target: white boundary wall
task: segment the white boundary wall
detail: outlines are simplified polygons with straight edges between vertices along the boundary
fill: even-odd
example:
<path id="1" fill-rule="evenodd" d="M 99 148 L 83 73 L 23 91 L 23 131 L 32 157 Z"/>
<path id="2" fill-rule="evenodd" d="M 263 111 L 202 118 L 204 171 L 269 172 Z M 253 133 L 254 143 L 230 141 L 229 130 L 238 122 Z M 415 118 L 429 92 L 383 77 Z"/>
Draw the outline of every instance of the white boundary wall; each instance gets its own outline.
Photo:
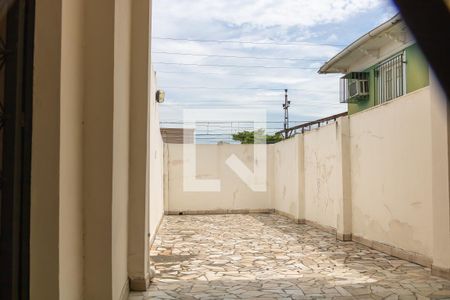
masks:
<path id="1" fill-rule="evenodd" d="M 295 136 L 295 137 L 273 145 L 269 146 L 273 152 L 273 161 L 269 163 L 273 164 L 273 178 L 272 182 L 273 186 L 272 193 L 272 207 L 277 211 L 283 213 L 292 218 L 297 220 L 301 219 L 300 213 L 301 205 L 299 201 L 301 189 L 298 183 L 300 179 L 302 168 L 299 153 L 299 143 L 301 143 L 301 136 Z"/>
<path id="2" fill-rule="evenodd" d="M 337 212 L 337 207 L 340 195 L 339 194 L 340 175 L 338 168 L 339 158 L 338 154 L 337 137 L 338 133 L 336 123 L 334 123 L 316 130 L 305 133 L 304 138 L 304 154 L 305 184 L 304 188 L 305 192 L 305 219 L 319 224 L 328 227 L 336 228 Z"/>
<path id="3" fill-rule="evenodd" d="M 423 89 L 395 101 L 364 113 L 356 114 L 350 117 L 351 139 L 351 158 L 353 214 L 353 234 L 369 239 L 392 245 L 428 256 L 432 256 L 432 196 L 431 192 L 432 180 L 432 167 L 431 160 L 432 156 L 430 120 L 431 121 L 429 89 Z"/>
<path id="4" fill-rule="evenodd" d="M 240 210 L 274 210 L 298 221 L 310 223 L 336 233 L 340 240 L 353 239 L 390 254 L 447 272 L 450 268 L 450 227 L 448 145 L 446 106 L 436 86 L 432 85 L 380 106 L 340 119 L 336 122 L 276 144 L 267 146 L 268 151 L 267 192 L 252 192 L 225 164 L 226 159 L 234 152 L 251 170 L 253 145 L 197 145 L 197 178 L 222 180 L 222 190 L 218 192 L 183 192 L 183 170 L 182 145 L 166 145 L 166 211 L 204 213 L 209 211 Z"/>
<path id="5" fill-rule="evenodd" d="M 271 190 L 272 166 L 269 164 L 267 171 L 267 190 L 264 192 L 253 192 L 226 164 L 226 160 L 234 153 L 249 169 L 253 169 L 253 145 L 196 145 L 196 152 L 197 156 L 196 169 L 197 178 L 206 180 L 211 179 L 221 179 L 220 192 L 187 192 L 183 190 L 183 165 L 188 162 L 183 161 L 183 145 L 179 144 L 166 144 L 165 159 L 166 157 L 166 167 L 168 171 L 166 175 L 166 211 L 174 213 L 179 212 L 231 210 L 254 210 L 271 209 Z M 270 147 L 267 152 L 268 161 L 271 161 L 272 152 Z"/>

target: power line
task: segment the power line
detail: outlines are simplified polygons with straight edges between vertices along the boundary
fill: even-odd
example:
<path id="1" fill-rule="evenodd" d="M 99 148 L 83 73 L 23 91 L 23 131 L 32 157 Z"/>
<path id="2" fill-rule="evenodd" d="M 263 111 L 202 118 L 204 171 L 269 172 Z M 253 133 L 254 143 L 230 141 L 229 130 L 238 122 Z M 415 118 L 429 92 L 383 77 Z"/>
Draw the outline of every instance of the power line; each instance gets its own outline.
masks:
<path id="1" fill-rule="evenodd" d="M 191 86 L 193 87 L 185 86 L 178 86 L 180 87 L 174 86 L 165 86 L 167 87 L 163 87 L 163 89 L 197 89 L 216 90 L 257 90 L 276 91 L 281 91 L 285 89 L 275 88 L 269 88 L 249 87 L 213 87 Z"/>
<path id="2" fill-rule="evenodd" d="M 284 89 L 280 88 L 271 88 L 249 87 L 215 87 L 195 86 L 164 86 L 166 87 L 162 87 L 162 89 L 192 89 L 213 90 L 254 90 L 273 91 L 284 91 Z M 290 90 L 297 91 L 305 92 L 322 93 L 336 93 L 336 91 L 313 90 L 291 88 Z"/>
<path id="3" fill-rule="evenodd" d="M 157 75 L 158 74 L 180 74 L 178 75 L 184 74 L 188 74 L 207 75 L 220 75 L 227 76 L 242 77 L 259 76 L 257 75 L 266 76 L 264 73 L 238 73 L 240 74 L 232 73 L 228 73 L 208 72 L 204 72 L 184 71 L 160 71 L 156 70 Z"/>
<path id="4" fill-rule="evenodd" d="M 223 105 L 230 106 L 235 107 L 233 106 L 239 105 L 242 107 L 250 106 L 273 105 L 280 106 L 279 99 L 274 100 L 272 99 L 264 99 L 252 98 L 255 99 L 259 102 L 251 104 L 249 103 L 242 104 L 244 103 L 238 104 L 228 104 L 222 101 L 227 99 L 208 99 L 204 98 L 199 100 L 201 101 L 194 100 L 187 102 L 180 103 L 175 100 L 168 99 L 168 103 L 171 102 L 176 103 L 177 106 L 182 105 L 192 105 L 199 104 L 202 106 L 205 104 L 210 104 L 212 100 L 216 106 L 220 104 L 223 109 Z M 311 100 L 313 101 L 302 102 L 298 102 L 295 104 L 302 105 L 315 105 L 320 104 L 334 106 L 345 106 L 346 103 L 341 103 L 339 102 L 333 103 L 321 101 L 317 101 Z M 247 102 L 252 100 L 251 98 L 247 98 L 242 100 Z"/>
<path id="5" fill-rule="evenodd" d="M 293 58 L 271 57 L 264 57 L 246 56 L 224 55 L 202 54 L 186 53 L 172 52 L 158 51 L 154 51 L 151 53 L 159 54 L 176 55 L 185 56 L 206 57 L 214 57 L 229 58 L 250 59 L 271 60 L 280 60 L 301 61 L 307 61 L 320 62 L 324 62 L 325 60 L 324 59 L 302 58 Z"/>
<path id="6" fill-rule="evenodd" d="M 297 103 L 299 104 L 295 107 L 298 108 L 303 108 L 307 107 L 314 108 L 314 107 L 319 108 L 340 108 L 346 104 L 336 103 L 337 104 L 324 103 L 319 103 L 315 104 L 311 103 Z M 272 103 L 268 104 L 260 105 L 257 104 L 253 105 L 247 104 L 239 106 L 240 107 L 245 109 L 258 108 L 268 108 L 279 107 L 280 103 Z M 187 108 L 196 107 L 199 109 L 205 108 L 209 108 L 209 107 L 205 105 L 195 106 L 194 107 L 195 103 L 186 103 L 188 104 L 183 104 L 183 107 Z M 215 107 L 219 109 L 234 108 L 238 105 L 220 105 Z M 181 108 L 182 105 L 177 106 Z"/>
<path id="7" fill-rule="evenodd" d="M 310 46 L 315 47 L 320 46 L 343 47 L 347 46 L 345 45 L 335 44 L 323 43 L 301 42 L 291 42 L 287 43 L 275 42 L 256 42 L 252 41 L 232 40 L 223 40 L 201 39 L 192 39 L 184 38 L 162 37 L 154 37 L 151 39 L 160 40 L 185 41 L 190 42 L 216 43 L 225 43 L 242 44 L 265 45 L 288 46 Z"/>
<path id="8" fill-rule="evenodd" d="M 153 62 L 154 64 L 173 65 L 195 66 L 202 67 L 226 67 L 247 68 L 256 68 L 277 69 L 295 69 L 314 70 L 318 70 L 318 68 L 308 67 L 296 67 L 276 66 L 261 66 L 237 65 L 226 65 L 206 64 L 185 63 L 164 62 Z"/>
<path id="9" fill-rule="evenodd" d="M 222 73 L 204 72 L 191 72 L 187 71 L 185 72 L 181 72 L 175 71 L 177 72 L 165 71 L 156 71 L 157 74 L 161 73 L 166 74 L 192 74 L 211 75 L 221 75 L 234 76 L 243 77 L 254 76 L 259 75 L 254 73 L 252 74 L 238 74 Z"/>
<path id="10" fill-rule="evenodd" d="M 267 123 L 276 124 L 283 124 L 283 122 L 281 121 L 268 121 L 264 122 L 260 121 L 196 121 L 186 122 L 181 120 L 179 121 L 162 121 L 159 123 L 168 124 L 232 124 L 245 124 L 249 123 L 256 124 L 263 124 Z M 299 120 L 295 121 L 296 120 L 290 122 L 296 123 L 309 122 L 314 121 L 312 120 Z"/>
<path id="11" fill-rule="evenodd" d="M 226 73 L 208 72 L 188 71 L 160 71 L 156 70 L 156 73 L 159 74 L 190 74 L 211 75 L 221 75 L 228 76 L 245 77 L 262 75 L 264 74 L 258 73 L 238 73 L 240 74 L 232 73 Z M 330 77 L 335 76 L 333 77 L 337 77 L 340 75 L 332 74 L 321 74 L 321 78 L 326 76 Z"/>

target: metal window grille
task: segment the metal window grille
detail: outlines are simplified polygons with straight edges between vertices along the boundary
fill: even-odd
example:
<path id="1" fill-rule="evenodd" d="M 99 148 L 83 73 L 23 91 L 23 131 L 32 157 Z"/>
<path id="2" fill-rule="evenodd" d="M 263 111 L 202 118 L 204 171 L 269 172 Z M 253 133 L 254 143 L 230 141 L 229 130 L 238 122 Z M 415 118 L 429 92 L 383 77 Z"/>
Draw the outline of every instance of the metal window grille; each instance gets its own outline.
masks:
<path id="1" fill-rule="evenodd" d="M 405 66 L 404 53 L 402 53 L 382 63 L 376 67 L 375 71 L 375 82 L 376 86 L 375 90 L 376 100 L 378 104 L 384 103 L 388 101 L 401 96 L 405 94 L 406 90 L 405 79 Z"/>

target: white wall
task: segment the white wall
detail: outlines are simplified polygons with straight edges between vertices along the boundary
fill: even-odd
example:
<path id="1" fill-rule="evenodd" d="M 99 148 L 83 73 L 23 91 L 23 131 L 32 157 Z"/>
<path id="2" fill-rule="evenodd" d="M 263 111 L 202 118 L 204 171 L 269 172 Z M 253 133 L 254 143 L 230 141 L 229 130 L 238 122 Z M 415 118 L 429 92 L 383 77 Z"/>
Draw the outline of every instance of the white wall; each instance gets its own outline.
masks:
<path id="1" fill-rule="evenodd" d="M 450 279 L 450 186 L 450 176 L 449 172 L 450 166 L 450 109 L 449 102 L 432 71 L 430 68 L 430 81 L 431 107 L 430 111 L 431 119 L 432 166 L 432 192 L 433 214 L 433 271 L 436 275 L 444 271 Z"/>
<path id="2" fill-rule="evenodd" d="M 166 211 L 203 211 L 234 209 L 273 209 L 296 220 L 305 220 L 335 231 L 338 239 L 347 240 L 352 238 L 394 255 L 428 266 L 432 263 L 437 275 L 450 269 L 450 219 L 449 196 L 448 139 L 446 107 L 443 97 L 432 81 L 431 87 L 427 87 L 381 105 L 347 117 L 339 118 L 336 122 L 273 145 L 268 145 L 268 193 L 252 192 L 224 163 L 232 152 L 239 156 L 250 167 L 252 163 L 252 145 L 197 145 L 197 174 L 200 179 L 222 179 L 222 190 L 218 193 L 211 192 L 201 193 L 183 192 L 183 145 L 166 145 L 166 192 Z"/>
<path id="3" fill-rule="evenodd" d="M 139 208 L 129 219 L 128 212 L 136 203 L 147 208 L 146 190 L 148 181 L 146 176 L 147 162 L 147 111 L 149 95 L 150 37 L 150 13 L 151 1 L 145 0 L 83 1 L 61 0 L 57 1 L 36 1 L 35 54 L 33 104 L 33 135 L 31 193 L 30 295 L 32 299 L 126 299 L 130 270 L 136 270 L 145 289 L 148 278 L 148 210 Z"/>
<path id="4" fill-rule="evenodd" d="M 149 171 L 149 194 L 149 207 L 150 211 L 149 216 L 149 224 L 150 240 L 153 240 L 158 226 L 164 213 L 163 186 L 163 170 L 164 144 L 160 133 L 159 116 L 159 104 L 155 101 L 156 85 L 155 73 L 152 72 L 152 85 L 150 104 L 149 129 L 149 139 L 150 143 L 148 156 L 149 166 L 148 173 Z"/>
<path id="5" fill-rule="evenodd" d="M 248 168 L 253 169 L 253 145 L 197 145 L 196 149 L 197 153 L 196 157 L 197 161 L 197 179 L 221 179 L 221 188 L 220 192 L 190 192 L 184 191 L 183 184 L 183 145 L 177 144 L 168 144 L 166 155 L 168 171 L 168 198 L 166 210 L 170 212 L 185 211 L 228 210 L 232 210 L 249 209 L 254 210 L 271 208 L 270 189 L 270 182 L 271 166 L 267 170 L 267 177 L 268 187 L 266 192 L 253 192 L 226 164 L 225 162 L 233 153 L 244 162 Z M 268 151 L 268 157 L 271 157 L 271 148 Z"/>
<path id="6" fill-rule="evenodd" d="M 352 185 L 353 221 L 353 234 L 359 236 L 391 245 L 428 256 L 432 256 L 432 222 L 431 179 L 430 101 L 429 89 L 425 88 L 396 100 L 350 117 L 351 139 L 351 163 Z"/>
<path id="7" fill-rule="evenodd" d="M 335 122 L 324 127 L 305 133 L 304 138 L 305 197 L 305 219 L 327 227 L 336 228 L 337 214 L 337 204 L 340 197 L 339 192 L 340 176 L 338 166 L 339 161 L 337 136 L 338 130 Z"/>
<path id="8" fill-rule="evenodd" d="M 300 174 L 301 168 L 298 150 L 299 148 L 300 135 L 295 137 L 269 146 L 273 152 L 273 160 L 269 163 L 273 165 L 273 178 L 272 201 L 272 208 L 297 220 L 300 220 L 300 204 L 299 200 L 300 186 Z"/>

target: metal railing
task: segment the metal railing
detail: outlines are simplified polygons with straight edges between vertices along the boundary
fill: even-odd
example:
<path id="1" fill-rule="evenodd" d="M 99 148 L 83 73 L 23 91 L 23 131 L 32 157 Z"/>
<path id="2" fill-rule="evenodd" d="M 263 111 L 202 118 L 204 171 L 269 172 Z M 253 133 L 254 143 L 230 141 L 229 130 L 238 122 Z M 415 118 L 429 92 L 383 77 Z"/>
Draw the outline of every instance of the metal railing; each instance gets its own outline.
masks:
<path id="1" fill-rule="evenodd" d="M 336 122 L 337 119 L 348 115 L 348 112 L 344 112 L 339 114 L 334 115 L 324 118 L 309 122 L 296 126 L 289 128 L 285 131 L 286 130 L 283 130 L 276 132 L 278 134 L 287 133 L 287 136 L 290 137 L 298 133 L 304 133 L 305 131 L 309 131 L 315 128 L 319 128 L 323 124 L 328 124 L 331 122 Z"/>

